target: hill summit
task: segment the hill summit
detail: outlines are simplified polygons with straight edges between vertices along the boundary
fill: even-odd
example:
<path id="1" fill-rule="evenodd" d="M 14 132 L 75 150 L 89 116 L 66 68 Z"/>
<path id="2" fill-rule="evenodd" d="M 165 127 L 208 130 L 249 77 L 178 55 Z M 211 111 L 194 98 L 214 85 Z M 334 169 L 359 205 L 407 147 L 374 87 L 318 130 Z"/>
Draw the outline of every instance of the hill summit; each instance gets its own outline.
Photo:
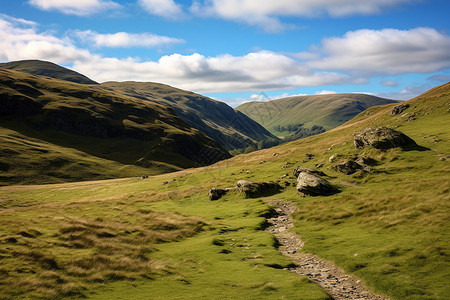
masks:
<path id="1" fill-rule="evenodd" d="M 35 75 L 44 76 L 68 81 L 81 84 L 98 84 L 98 83 L 79 73 L 70 69 L 61 66 L 51 62 L 38 60 L 22 60 L 20 61 L 16 61 L 4 63 L 0 63 L 0 68 L 13 70 Z"/>

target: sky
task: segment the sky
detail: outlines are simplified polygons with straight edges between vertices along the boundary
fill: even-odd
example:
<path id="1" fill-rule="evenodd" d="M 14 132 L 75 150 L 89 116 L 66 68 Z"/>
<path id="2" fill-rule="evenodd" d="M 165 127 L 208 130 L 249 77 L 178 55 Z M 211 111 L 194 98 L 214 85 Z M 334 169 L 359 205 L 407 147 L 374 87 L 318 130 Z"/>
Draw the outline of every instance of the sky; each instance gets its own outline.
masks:
<path id="1" fill-rule="evenodd" d="M 227 103 L 233 107 L 251 100 L 265 101 L 288 96 L 354 92 L 366 93 L 392 99 L 407 100 L 433 87 L 450 81 L 450 1 L 446 0 L 122 0 L 0 0 L 0 62 L 28 59 L 37 59 L 50 61 L 75 70 L 98 82 L 113 81 L 146 81 L 157 82 L 196 92 Z"/>

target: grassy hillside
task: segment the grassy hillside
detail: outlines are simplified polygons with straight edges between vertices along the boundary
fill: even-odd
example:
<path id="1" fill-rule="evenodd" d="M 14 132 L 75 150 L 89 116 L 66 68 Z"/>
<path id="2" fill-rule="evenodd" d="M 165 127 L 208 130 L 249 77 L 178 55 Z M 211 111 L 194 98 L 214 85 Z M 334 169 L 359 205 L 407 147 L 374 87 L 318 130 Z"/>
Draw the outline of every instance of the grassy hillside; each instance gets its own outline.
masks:
<path id="1" fill-rule="evenodd" d="M 334 128 L 344 123 L 366 109 L 373 106 L 394 103 L 395 101 L 364 94 L 334 94 L 330 95 L 298 96 L 269 101 L 263 102 L 252 102 L 244 103 L 235 109 L 240 111 L 264 126 L 269 131 L 277 136 L 282 137 L 286 136 L 295 131 L 282 130 L 284 126 L 286 130 L 290 126 L 292 127 L 302 123 L 304 128 L 310 128 L 315 125 L 324 127 L 325 131 Z"/>
<path id="2" fill-rule="evenodd" d="M 265 215 L 271 214 L 267 202 L 278 199 L 294 202 L 299 208 L 294 216 L 295 226 L 292 230 L 300 234 L 305 245 L 302 251 L 333 261 L 347 272 L 355 274 L 373 290 L 387 295 L 392 299 L 447 299 L 450 294 L 448 282 L 450 274 L 449 252 L 450 130 L 449 106 L 450 100 L 450 84 L 445 84 L 407 102 L 411 106 L 398 116 L 390 113 L 395 104 L 370 108 L 347 123 L 326 133 L 223 161 L 211 166 L 151 177 L 145 180 L 127 179 L 42 186 L 13 186 L 0 188 L 0 210 L 2 231 L 0 235 L 0 284 L 5 298 L 59 296 L 64 297 L 84 295 L 93 299 L 125 299 L 131 295 L 136 298 L 171 299 L 326 299 L 327 295 L 317 286 L 298 276 L 273 266 L 286 266 L 291 262 L 277 252 L 270 234 L 261 230 Z M 238 180 L 247 179 L 256 181 L 271 180 L 296 183 L 293 177 L 278 178 L 299 165 L 311 167 L 319 164 L 332 184 L 339 186 L 342 192 L 330 196 L 300 197 L 292 184 L 277 195 L 247 199 L 237 192 L 230 192 L 220 200 L 208 201 L 207 193 L 210 187 L 224 188 L 234 186 Z M 405 150 L 398 148 L 382 151 L 371 148 L 356 149 L 353 144 L 353 134 L 369 126 L 387 126 L 401 131 L 415 140 L 421 147 Z M 370 174 L 360 171 L 348 176 L 336 171 L 328 158 L 335 153 L 343 159 L 357 155 L 371 157 L 373 170 Z"/>
<path id="3" fill-rule="evenodd" d="M 0 138 L 2 146 L 0 154 L 1 184 L 16 183 L 43 183 L 80 180 L 112 178 L 160 173 L 213 163 L 230 155 L 218 144 L 190 126 L 173 114 L 171 110 L 159 105 L 107 91 L 97 86 L 87 86 L 0 68 Z"/>
<path id="4" fill-rule="evenodd" d="M 109 90 L 121 92 L 126 95 L 160 104 L 174 109 L 177 115 L 190 125 L 195 128 L 201 131 L 219 143 L 228 150 L 245 148 L 249 146 L 256 146 L 260 140 L 277 139 L 262 126 L 243 114 L 235 111 L 226 104 L 192 92 L 182 90 L 166 85 L 156 83 L 144 82 L 107 82 L 100 85 Z"/>
<path id="5" fill-rule="evenodd" d="M 35 75 L 47 76 L 52 78 L 64 80 L 76 83 L 85 84 L 96 84 L 98 83 L 81 74 L 72 70 L 65 68 L 53 63 L 45 61 L 35 60 L 23 60 L 21 61 L 16 61 L 4 63 L 0 63 L 0 68 L 8 69 L 22 72 Z"/>

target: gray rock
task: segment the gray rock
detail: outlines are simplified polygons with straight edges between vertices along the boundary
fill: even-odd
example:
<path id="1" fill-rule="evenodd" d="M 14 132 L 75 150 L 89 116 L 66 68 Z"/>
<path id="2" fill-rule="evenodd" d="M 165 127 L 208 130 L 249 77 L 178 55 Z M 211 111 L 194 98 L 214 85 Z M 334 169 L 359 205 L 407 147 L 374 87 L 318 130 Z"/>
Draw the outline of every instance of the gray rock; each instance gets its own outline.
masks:
<path id="1" fill-rule="evenodd" d="M 387 150 L 393 148 L 400 147 L 404 148 L 409 146 L 413 146 L 418 147 L 415 141 L 401 132 L 390 128 L 384 127 L 377 127 L 375 128 L 366 128 L 361 132 L 354 134 L 354 144 L 356 148 L 363 148 L 366 146 L 371 146 L 377 149 L 383 150 Z"/>
<path id="2" fill-rule="evenodd" d="M 364 166 L 355 161 L 351 159 L 347 160 L 345 160 L 333 166 L 334 169 L 339 172 L 349 175 L 353 174 L 359 170 L 363 170 L 364 168 Z"/>
<path id="3" fill-rule="evenodd" d="M 401 104 L 394 107 L 391 112 L 392 115 L 396 115 L 400 114 L 408 108 L 410 107 L 410 105 L 406 103 L 405 104 Z"/>
<path id="4" fill-rule="evenodd" d="M 211 188 L 208 194 L 209 198 L 212 202 L 214 200 L 218 200 L 229 191 L 228 190 L 228 189 Z"/>
<path id="5" fill-rule="evenodd" d="M 339 191 L 336 187 L 332 186 L 328 181 L 315 175 L 305 172 L 301 172 L 298 177 L 297 191 L 306 195 L 316 196 L 319 195 L 328 195 L 333 194 Z"/>
<path id="6" fill-rule="evenodd" d="M 329 159 L 329 162 L 333 162 L 337 160 L 338 159 L 340 155 L 336 153 L 332 155 L 331 155 Z"/>
<path id="7" fill-rule="evenodd" d="M 279 192 L 283 189 L 282 188 L 279 184 L 272 181 L 268 182 L 255 182 L 247 180 L 239 180 L 237 184 L 237 187 L 239 191 L 244 193 L 247 197 L 251 197 L 266 196 L 275 194 Z"/>
<path id="8" fill-rule="evenodd" d="M 301 172 L 305 172 L 311 174 L 317 175 L 320 176 L 327 176 L 324 172 L 317 170 L 301 166 L 298 166 L 293 172 L 294 177 L 298 178 L 298 177 Z"/>

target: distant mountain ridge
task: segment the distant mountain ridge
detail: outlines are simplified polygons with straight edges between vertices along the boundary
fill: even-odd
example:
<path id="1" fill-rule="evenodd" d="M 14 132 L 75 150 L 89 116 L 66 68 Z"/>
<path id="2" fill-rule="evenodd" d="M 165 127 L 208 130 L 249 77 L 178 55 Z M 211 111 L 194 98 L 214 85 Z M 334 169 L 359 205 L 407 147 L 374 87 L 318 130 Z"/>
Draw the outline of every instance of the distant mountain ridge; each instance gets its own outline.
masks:
<path id="1" fill-rule="evenodd" d="M 148 101 L 144 101 L 106 90 L 97 85 L 83 85 L 66 81 L 0 68 L 0 143 L 2 147 L 0 154 L 0 170 L 8 171 L 0 176 L 0 184 L 15 182 L 28 183 L 46 183 L 64 181 L 100 179 L 161 173 L 210 164 L 229 157 L 229 153 L 216 142 L 201 132 L 191 127 L 166 107 Z"/>
<path id="2" fill-rule="evenodd" d="M 50 77 L 52 78 L 64 80 L 76 83 L 85 84 L 98 84 L 98 83 L 79 73 L 70 69 L 61 66 L 48 61 L 34 60 L 23 60 L 19 61 L 16 61 L 4 63 L 0 63 L 0 68 L 8 69 L 23 72 L 30 74 Z"/>
<path id="3" fill-rule="evenodd" d="M 248 116 L 262 125 L 273 134 L 279 136 L 284 136 L 290 133 L 283 128 L 294 127 L 299 127 L 311 128 L 314 126 L 320 126 L 327 130 L 334 128 L 348 121 L 361 112 L 370 107 L 398 102 L 399 101 L 381 98 L 375 96 L 363 94 L 344 93 L 342 94 L 318 95 L 304 96 L 297 96 L 262 102 L 257 101 L 245 103 L 235 108 Z"/>
<path id="4" fill-rule="evenodd" d="M 100 85 L 106 89 L 122 93 L 126 95 L 164 105 L 173 109 L 177 115 L 193 127 L 201 131 L 221 144 L 224 148 L 228 150 L 245 148 L 249 146 L 256 146 L 261 140 L 278 139 L 262 126 L 241 112 L 236 111 L 225 103 L 191 92 L 179 89 L 163 84 L 147 82 L 105 82 Z"/>
<path id="5" fill-rule="evenodd" d="M 100 85 L 107 90 L 118 92 L 138 99 L 150 101 L 174 109 L 175 113 L 187 123 L 221 144 L 225 149 L 229 150 L 245 148 L 249 146 L 255 146 L 261 141 L 269 139 L 276 140 L 278 139 L 262 126 L 245 115 L 236 111 L 225 103 L 188 91 L 162 84 L 149 82 L 107 82 Z M 24 60 L 0 64 L 0 68 L 10 69 L 36 75 L 44 76 L 84 84 L 99 84 L 85 76 L 74 71 L 50 62 L 35 60 Z"/>

